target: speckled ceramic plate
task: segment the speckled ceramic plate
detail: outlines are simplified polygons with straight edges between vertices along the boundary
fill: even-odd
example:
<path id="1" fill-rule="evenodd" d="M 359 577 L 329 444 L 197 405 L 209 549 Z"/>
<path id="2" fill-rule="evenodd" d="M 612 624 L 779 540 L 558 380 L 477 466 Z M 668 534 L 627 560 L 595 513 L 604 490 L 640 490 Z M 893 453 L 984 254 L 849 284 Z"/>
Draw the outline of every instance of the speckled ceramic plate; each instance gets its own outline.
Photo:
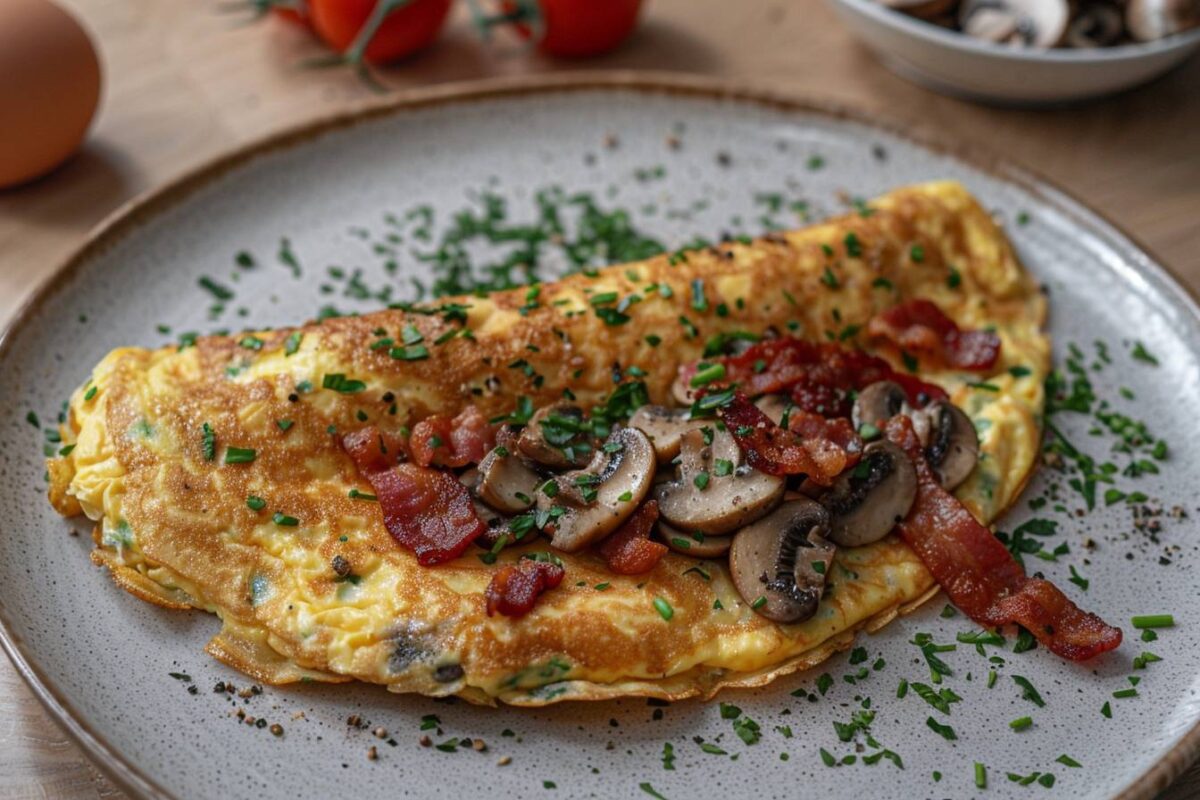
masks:
<path id="1" fill-rule="evenodd" d="M 927 145 L 839 111 L 690 80 L 609 76 L 431 90 L 392 105 L 325 122 L 237 153 L 131 206 L 102 228 L 23 312 L 0 346 L 0 478 L 0 610 L 5 648 L 47 707 L 110 775 L 134 795 L 182 797 L 646 797 L 1150 797 L 1187 764 L 1197 750 L 1200 686 L 1195 525 L 1169 512 L 1178 503 L 1194 514 L 1200 432 L 1190 410 L 1200 390 L 1200 341 L 1197 306 L 1145 252 L 1085 207 L 1018 169 Z M 600 210 L 628 209 L 634 228 L 671 248 L 701 236 L 760 232 L 766 224 L 794 225 L 902 184 L 947 176 L 961 180 L 1002 219 L 1026 264 L 1048 288 L 1059 363 L 1076 347 L 1097 395 L 1171 445 L 1166 460 L 1110 452 L 1117 438 L 1094 414 L 1059 412 L 1052 421 L 1077 448 L 1119 467 L 1142 460 L 1160 471 L 1099 484 L 1094 511 L 1076 518 L 1083 501 L 1066 477 L 1045 469 L 1003 526 L 1008 531 L 1035 515 L 1059 520 L 1056 534 L 1036 539 L 1048 559 L 1025 558 L 1086 606 L 1127 629 L 1120 651 L 1082 667 L 1046 654 L 964 644 L 940 655 L 954 671 L 942 685 L 959 698 L 945 715 L 922 699 L 915 687 L 931 678 L 913 636 L 922 631 L 945 643 L 973 627 L 961 616 L 943 617 L 941 599 L 860 642 L 866 658 L 847 654 L 765 688 L 723 695 L 760 724 L 761 740 L 746 745 L 715 702 L 566 704 L 542 710 L 490 709 L 389 694 L 379 687 L 302 685 L 241 697 L 213 690 L 220 680 L 247 688 L 251 682 L 202 654 L 218 622 L 206 614 L 163 611 L 123 593 L 88 561 L 89 531 L 58 519 L 43 498 L 43 435 L 26 413 L 51 423 L 62 401 L 107 350 L 121 344 L 161 345 L 185 331 L 281 324 L 310 316 L 327 303 L 346 311 L 374 308 L 385 285 L 395 298 L 411 297 L 433 268 L 410 251 L 428 249 L 412 227 L 399 244 L 386 236 L 430 213 L 429 236 L 436 241 L 456 210 L 479 209 L 485 192 L 503 198 L 509 219 L 534 220 L 539 188 L 590 193 Z M 1173 612 L 1177 625 L 1145 643 L 1129 626 L 1131 615 Z M 833 726 L 870 704 L 872 740 L 840 741 Z M 197 280 L 207 274 L 236 291 L 220 312 Z M 305 268 L 301 281 L 276 259 L 284 237 Z M 1026 677 L 1045 700 L 1043 708 L 1027 698 L 1012 676 Z M 958 735 L 949 741 L 926 725 L 930 716 Z M 1146 650 L 1162 657 L 1138 670 L 1133 660 Z M 1027 503 L 1056 492 L 1059 499 L 1034 512 Z M 255 254 L 256 269 L 235 266 L 241 251 Z M 987 789 L 977 789 L 975 763 L 986 766 Z M 1015 732 L 1008 723 L 1026 715 L 1033 727 Z M 562 260 L 550 251 L 543 269 L 550 274 Z M 1134 356 L 1139 341 L 1157 365 Z M 266 724 L 245 724 L 236 709 Z M 486 741 L 480 753 L 461 739 Z M 886 747 L 903 763 L 875 755 Z"/>

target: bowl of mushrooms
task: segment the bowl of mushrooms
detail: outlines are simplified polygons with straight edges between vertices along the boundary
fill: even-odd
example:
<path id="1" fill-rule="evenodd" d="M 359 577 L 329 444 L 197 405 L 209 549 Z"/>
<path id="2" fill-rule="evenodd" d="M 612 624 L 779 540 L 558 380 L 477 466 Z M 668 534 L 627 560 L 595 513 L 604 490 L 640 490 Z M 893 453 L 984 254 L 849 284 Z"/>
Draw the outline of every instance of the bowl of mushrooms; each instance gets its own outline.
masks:
<path id="1" fill-rule="evenodd" d="M 840 17 L 893 72 L 941 92 L 989 102 L 1023 105 L 1055 104 L 1097 97 L 1143 84 L 1183 62 L 1200 47 L 1200 0 L 829 0 Z"/>

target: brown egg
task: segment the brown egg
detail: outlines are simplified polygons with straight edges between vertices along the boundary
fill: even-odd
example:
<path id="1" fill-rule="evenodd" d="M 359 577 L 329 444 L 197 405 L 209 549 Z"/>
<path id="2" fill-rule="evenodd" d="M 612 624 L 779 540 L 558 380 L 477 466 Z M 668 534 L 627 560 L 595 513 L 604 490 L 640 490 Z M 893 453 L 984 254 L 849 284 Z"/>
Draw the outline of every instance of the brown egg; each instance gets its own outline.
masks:
<path id="1" fill-rule="evenodd" d="M 98 57 L 86 32 L 70 14 L 48 0 L 0 0 L 0 188 L 31 180 L 56 167 L 77 150 L 86 133 L 98 104 L 101 78 Z"/>

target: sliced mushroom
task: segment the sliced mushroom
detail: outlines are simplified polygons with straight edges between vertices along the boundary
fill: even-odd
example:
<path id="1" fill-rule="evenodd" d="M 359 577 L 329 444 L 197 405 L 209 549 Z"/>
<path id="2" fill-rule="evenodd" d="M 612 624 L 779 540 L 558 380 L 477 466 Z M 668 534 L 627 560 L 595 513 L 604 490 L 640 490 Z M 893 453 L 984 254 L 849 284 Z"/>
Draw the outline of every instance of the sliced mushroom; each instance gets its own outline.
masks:
<path id="1" fill-rule="evenodd" d="M 734 584 L 742 598 L 762 616 L 780 623 L 797 623 L 813 617 L 818 607 L 835 549 L 825 538 L 830 517 L 824 507 L 812 500 L 802 499 L 787 502 L 769 515 L 734 535 L 730 555 L 730 570 Z"/>
<path id="2" fill-rule="evenodd" d="M 634 428 L 622 428 L 612 433 L 585 469 L 565 473 L 554 480 L 559 490 L 551 497 L 543 491 L 537 494 L 538 508 L 559 509 L 553 519 L 554 531 L 551 542 L 555 548 L 569 552 L 577 551 L 611 533 L 635 511 L 650 489 L 656 465 L 653 448 L 645 434 Z"/>
<path id="3" fill-rule="evenodd" d="M 940 401 L 931 404 L 918 413 L 929 421 L 929 437 L 925 450 L 926 458 L 937 473 L 944 489 L 951 490 L 961 484 L 972 472 L 978 460 L 979 442 L 974 424 L 964 412 L 952 403 Z"/>
<path id="4" fill-rule="evenodd" d="M 475 486 L 476 495 L 491 507 L 502 513 L 517 514 L 533 506 L 536 487 L 543 480 L 524 460 L 521 456 L 499 446 L 489 452 L 480 463 L 478 467 L 479 478 Z"/>
<path id="5" fill-rule="evenodd" d="M 775 394 L 768 394 L 761 397 L 755 401 L 755 405 L 777 425 L 782 425 L 782 421 L 784 416 L 793 405 L 790 400 L 786 396 Z"/>
<path id="6" fill-rule="evenodd" d="M 733 537 L 728 535 L 720 536 L 708 536 L 699 531 L 688 534 L 674 528 L 660 520 L 657 525 L 657 531 L 659 536 L 668 547 L 677 552 L 699 558 L 717 558 L 727 553 L 731 546 Z"/>
<path id="7" fill-rule="evenodd" d="M 629 419 L 629 426 L 639 429 L 648 436 L 654 447 L 658 463 L 668 463 L 679 454 L 681 435 L 687 431 L 701 426 L 706 423 L 691 418 L 689 409 L 647 405 L 639 408 Z"/>
<path id="8" fill-rule="evenodd" d="M 858 394 L 852 408 L 852 421 L 857 431 L 864 423 L 878 426 L 900 413 L 909 413 L 909 406 L 906 393 L 897 383 L 890 381 L 878 381 L 863 388 Z"/>
<path id="9" fill-rule="evenodd" d="M 590 462 L 593 449 L 590 436 L 585 427 L 583 409 L 569 403 L 557 403 L 538 410 L 520 435 L 517 446 L 521 453 L 537 462 L 553 469 L 568 469 L 581 467 Z"/>
<path id="10" fill-rule="evenodd" d="M 867 446 L 858 465 L 842 474 L 821 501 L 830 514 L 829 539 L 838 546 L 855 547 L 872 543 L 885 537 L 908 513 L 915 498 L 917 483 L 915 468 L 903 450 L 887 440 L 873 442 Z"/>
<path id="11" fill-rule="evenodd" d="M 995 42 L 1038 48 L 1050 48 L 1060 43 L 1066 33 L 1069 16 L 1069 6 L 1067 0 L 965 0 L 959 9 L 959 20 L 963 31 L 971 36 Z"/>
<path id="12" fill-rule="evenodd" d="M 856 428 L 866 423 L 880 426 L 896 414 L 905 414 L 912 421 L 915 432 L 925 448 L 927 460 L 938 474 L 943 487 L 950 490 L 962 483 L 972 471 L 978 458 L 979 442 L 974 425 L 969 417 L 958 407 L 946 401 L 935 401 L 918 410 L 910 408 L 904 390 L 895 382 L 879 381 L 864 388 L 857 397 L 851 415 Z"/>
<path id="13" fill-rule="evenodd" d="M 766 514 L 780 502 L 785 489 L 785 479 L 756 470 L 743 462 L 743 455 L 737 443 L 727 430 L 712 428 L 710 445 L 706 443 L 706 432 L 696 428 L 681 436 L 680 466 L 676 480 L 659 484 L 654 490 L 661 516 L 671 526 L 688 531 L 700 531 L 707 535 L 718 535 L 730 533 Z"/>
<path id="14" fill-rule="evenodd" d="M 1108 46 L 1117 43 L 1123 32 L 1123 23 L 1121 11 L 1115 6 L 1105 3 L 1094 3 L 1083 8 L 1081 12 L 1071 21 L 1066 34 L 1066 45 L 1075 48 L 1091 48 Z"/>
<path id="15" fill-rule="evenodd" d="M 691 406 L 696 399 L 694 390 L 690 383 L 691 379 L 696 372 L 693 370 L 689 370 L 681 366 L 678 371 L 671 390 L 673 399 L 682 406 Z"/>
<path id="16" fill-rule="evenodd" d="M 1152 41 L 1187 30 L 1200 24 L 1200 0 L 1129 0 L 1125 10 L 1125 22 L 1131 36 L 1138 41 Z"/>

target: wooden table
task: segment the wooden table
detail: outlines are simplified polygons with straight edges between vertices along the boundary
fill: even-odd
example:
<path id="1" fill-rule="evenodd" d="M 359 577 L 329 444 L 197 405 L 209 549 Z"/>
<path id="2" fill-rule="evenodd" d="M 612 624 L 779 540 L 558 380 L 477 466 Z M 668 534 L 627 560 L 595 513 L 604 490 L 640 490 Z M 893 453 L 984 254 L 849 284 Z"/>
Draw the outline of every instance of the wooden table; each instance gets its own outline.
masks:
<path id="1" fill-rule="evenodd" d="M 620 52 L 583 63 L 554 63 L 507 41 L 481 47 L 461 8 L 436 48 L 383 74 L 384 83 L 399 88 L 437 82 L 555 70 L 629 68 L 685 71 L 746 80 L 793 93 L 825 98 L 891 118 L 923 133 L 974 142 L 1044 174 L 1114 219 L 1158 255 L 1193 287 L 1200 287 L 1200 58 L 1141 91 L 1079 108 L 1044 111 L 999 110 L 967 104 L 925 92 L 892 76 L 853 40 L 818 0 L 651 0 L 644 26 Z M 60 0 L 77 12 L 98 41 L 107 78 L 101 113 L 85 150 L 64 168 L 31 186 L 0 193 L 0 322 L 82 240 L 89 229 L 122 202 L 227 149 L 367 98 L 370 92 L 344 71 L 300 68 L 298 61 L 319 51 L 303 33 L 273 19 L 250 27 L 216 9 L 217 3 L 164 0 Z M 46 715 L 5 659 L 0 658 L 0 798 L 124 796 L 107 782 Z M 1200 768 L 1193 769 L 1162 797 L 1177 800 L 1200 794 Z"/>

